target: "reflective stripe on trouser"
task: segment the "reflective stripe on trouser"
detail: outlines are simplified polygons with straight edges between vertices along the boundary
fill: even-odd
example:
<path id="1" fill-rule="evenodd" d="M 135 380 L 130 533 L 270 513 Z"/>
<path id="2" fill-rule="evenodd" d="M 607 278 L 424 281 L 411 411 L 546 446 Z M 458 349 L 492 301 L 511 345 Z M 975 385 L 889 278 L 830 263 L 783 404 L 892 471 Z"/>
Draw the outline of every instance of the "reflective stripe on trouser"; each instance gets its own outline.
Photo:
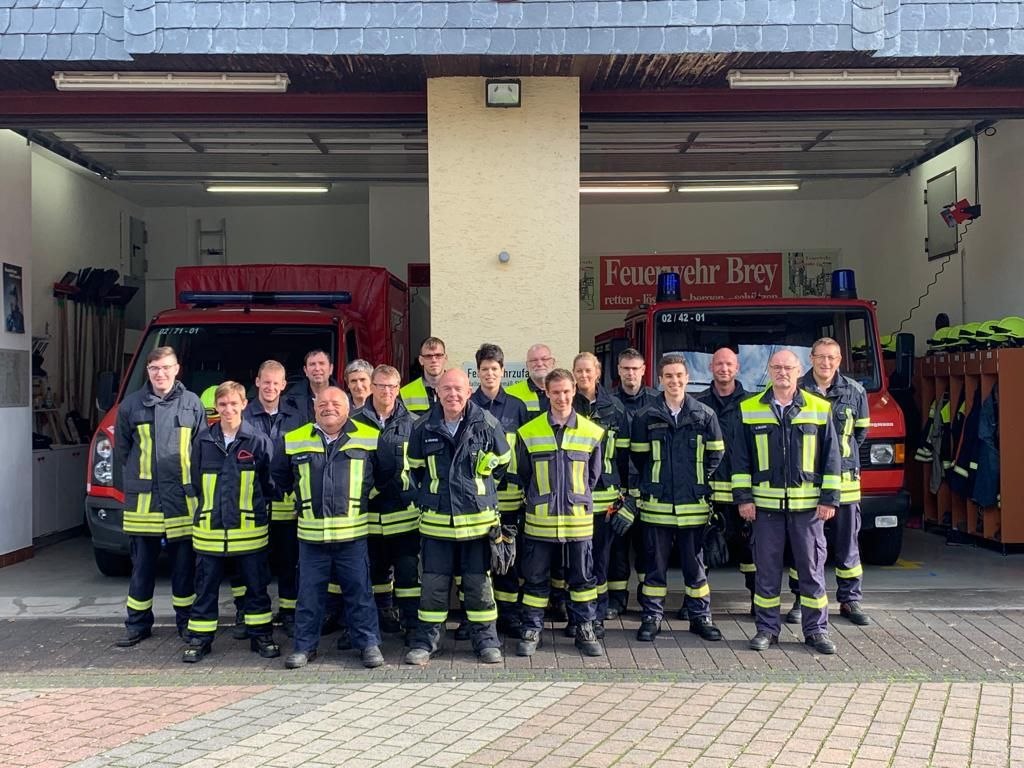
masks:
<path id="1" fill-rule="evenodd" d="M 611 543 L 611 551 L 607 578 L 609 602 L 622 612 L 628 608 L 629 592 L 629 581 L 634 569 L 630 565 L 630 557 L 632 552 L 632 561 L 638 574 L 643 570 L 643 545 L 642 532 L 643 524 L 637 517 L 625 537 L 614 536 Z"/>
<path id="2" fill-rule="evenodd" d="M 152 609 L 157 564 L 161 550 L 161 538 L 157 536 L 132 536 L 128 537 L 132 564 L 132 571 L 127 600 L 125 625 L 129 633 L 152 629 L 154 616 Z M 166 547 L 171 566 L 171 594 L 178 630 L 185 631 L 194 598 L 194 557 L 190 538 L 167 542 Z"/>
<path id="3" fill-rule="evenodd" d="M 436 651 L 440 643 L 448 613 L 451 586 L 458 567 L 472 646 L 477 653 L 487 648 L 500 648 L 496 627 L 497 609 L 488 572 L 490 565 L 490 544 L 487 537 L 467 540 L 446 540 L 423 537 L 421 541 L 421 594 L 418 612 L 418 626 L 410 647 Z"/>
<path id="4" fill-rule="evenodd" d="M 340 585 L 342 592 L 340 599 L 353 647 L 358 650 L 381 643 L 377 612 L 373 598 L 369 572 L 369 562 L 366 538 L 348 541 L 323 544 L 299 541 L 299 577 L 295 624 L 294 651 L 308 652 L 317 648 L 326 604 L 328 582 L 332 581 Z"/>
<path id="5" fill-rule="evenodd" d="M 691 619 L 702 616 L 710 616 L 710 589 L 708 585 L 701 552 L 703 527 L 689 527 L 683 528 L 647 524 L 644 528 L 645 575 L 640 598 L 641 608 L 644 615 L 660 618 L 664 615 L 664 606 L 667 593 L 667 570 L 673 547 L 678 551 L 685 585 L 684 603 Z"/>
<path id="6" fill-rule="evenodd" d="M 799 578 L 804 636 L 826 631 L 828 627 L 827 599 L 824 577 L 826 550 L 823 521 L 815 519 L 816 511 L 796 512 L 788 513 L 758 509 L 753 525 L 752 546 L 756 568 L 755 593 L 754 597 L 756 630 L 778 635 L 781 629 L 780 611 L 781 601 L 780 596 L 785 546 L 788 537 Z"/>
<path id="7" fill-rule="evenodd" d="M 603 513 L 595 514 L 594 525 L 593 548 L 593 575 L 597 591 L 596 618 L 604 622 L 609 602 L 609 593 L 608 574 L 611 558 L 611 553 L 614 542 L 617 538 L 608 523 Z"/>
<path id="8" fill-rule="evenodd" d="M 837 600 L 841 603 L 862 601 L 862 577 L 863 571 L 860 558 L 858 537 L 861 527 L 860 505 L 856 503 L 840 505 L 832 522 L 834 534 L 834 556 L 837 585 Z"/>
<path id="9" fill-rule="evenodd" d="M 596 615 L 597 589 L 593 574 L 593 542 L 589 539 L 561 543 L 525 537 L 523 544 L 521 563 L 521 572 L 523 579 L 523 606 L 521 614 L 524 628 L 543 629 L 544 609 L 549 601 L 551 564 L 557 553 L 562 553 L 567 581 L 569 600 L 567 605 L 570 623 L 594 622 Z"/>
<path id="10" fill-rule="evenodd" d="M 739 571 L 743 574 L 746 589 L 753 595 L 755 587 L 754 583 L 756 570 L 750 545 L 749 528 L 747 528 L 748 535 L 742 535 L 746 524 L 739 514 L 737 505 L 730 503 L 714 503 L 714 507 L 727 521 L 727 530 L 733 533 L 729 541 L 730 549 L 737 557 Z"/>
<path id="11" fill-rule="evenodd" d="M 269 528 L 270 547 L 269 552 L 269 561 L 272 575 L 277 581 L 278 603 L 279 611 L 283 613 L 294 613 L 297 595 L 297 575 L 298 553 L 297 520 L 285 521 L 271 521 Z"/>
<path id="12" fill-rule="evenodd" d="M 375 600 L 378 610 L 398 606 L 405 627 L 415 627 L 420 592 L 419 569 L 419 557 L 420 537 L 418 531 L 413 531 L 390 536 L 371 535 L 368 539 L 371 575 Z M 389 588 L 381 589 L 386 584 Z"/>
<path id="13" fill-rule="evenodd" d="M 196 597 L 188 624 L 190 634 L 212 640 L 217 628 L 220 585 L 226 571 L 234 571 L 233 581 L 237 581 L 244 589 L 244 594 L 241 598 L 241 608 L 245 616 L 247 632 L 250 637 L 271 635 L 271 606 L 266 587 L 270 577 L 266 551 L 223 557 L 200 553 L 196 555 L 195 575 Z"/>

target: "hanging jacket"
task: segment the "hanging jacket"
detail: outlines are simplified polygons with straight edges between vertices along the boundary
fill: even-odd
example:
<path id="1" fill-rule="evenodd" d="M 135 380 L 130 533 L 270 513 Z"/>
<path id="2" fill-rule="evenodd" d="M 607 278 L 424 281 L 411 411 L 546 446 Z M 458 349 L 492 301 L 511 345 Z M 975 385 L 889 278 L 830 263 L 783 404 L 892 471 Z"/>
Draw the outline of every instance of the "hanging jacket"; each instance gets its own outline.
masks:
<path id="1" fill-rule="evenodd" d="M 515 523 L 523 503 L 523 495 L 521 485 L 516 472 L 516 453 L 515 448 L 516 430 L 530 419 L 524 401 L 508 394 L 504 389 L 499 389 L 494 399 L 490 399 L 479 387 L 469 399 L 496 419 L 503 428 L 511 450 L 508 468 L 497 489 L 498 509 L 504 523 Z"/>
<path id="2" fill-rule="evenodd" d="M 708 481 L 717 468 L 725 451 L 725 444 L 717 417 L 713 410 L 689 395 L 685 396 L 678 416 L 673 416 L 663 394 L 657 400 L 635 416 L 631 425 L 630 451 L 639 474 L 637 505 L 642 523 L 654 525 L 677 527 L 704 526 L 708 521 L 710 488 Z"/>
<path id="3" fill-rule="evenodd" d="M 270 439 L 243 419 L 233 441 L 226 447 L 220 422 L 203 432 L 193 444 L 191 463 L 191 490 L 197 502 L 191 530 L 194 550 L 198 553 L 219 556 L 235 555 L 261 551 L 269 544 L 269 503 L 275 493 L 271 475 L 273 452 Z"/>
<path id="4" fill-rule="evenodd" d="M 415 419 L 400 399 L 396 401 L 392 414 L 382 424 L 370 397 L 363 407 L 353 414 L 353 419 L 359 420 L 380 431 L 376 456 L 382 482 L 377 482 L 369 495 L 370 533 L 386 536 L 392 536 L 418 531 L 419 510 L 416 504 L 417 489 L 408 462 L 408 446 Z"/>
<path id="5" fill-rule="evenodd" d="M 740 381 L 735 379 L 735 389 L 730 395 L 723 397 L 718 394 L 713 385 L 695 395 L 695 399 L 710 408 L 716 413 L 725 443 L 725 452 L 721 461 L 709 481 L 712 501 L 727 504 L 733 504 L 731 480 L 732 473 L 730 456 L 733 446 L 740 437 L 742 422 L 739 409 L 740 404 L 750 393 L 744 389 Z"/>
<path id="6" fill-rule="evenodd" d="M 377 456 L 379 430 L 364 423 L 350 418 L 345 423 L 338 438 L 328 444 L 325 434 L 313 423 L 306 424 L 285 434 L 285 450 L 292 468 L 292 485 L 298 511 L 298 538 L 309 543 L 321 544 L 351 541 L 366 537 L 369 532 L 368 496 L 375 483 L 384 483 Z"/>
<path id="7" fill-rule="evenodd" d="M 928 418 L 925 422 L 921 444 L 915 453 L 914 460 L 931 464 L 931 471 L 929 477 L 929 491 L 935 495 L 941 486 L 945 471 L 949 467 L 948 448 L 949 438 L 950 408 L 948 394 L 944 393 L 938 401 L 933 400 L 929 408 Z"/>
<path id="8" fill-rule="evenodd" d="M 505 388 L 506 393 L 522 401 L 531 415 L 549 410 L 550 404 L 544 389 L 536 385 L 528 375 L 526 378 Z"/>
<path id="9" fill-rule="evenodd" d="M 437 402 L 438 397 L 435 389 L 426 385 L 425 380 L 421 377 L 411 381 L 402 387 L 400 391 L 400 398 L 409 412 L 420 414 L 427 411 L 433 403 Z"/>
<path id="10" fill-rule="evenodd" d="M 597 399 L 592 403 L 577 391 L 572 407 L 575 412 L 587 418 L 604 430 L 602 449 L 602 470 L 600 478 L 592 488 L 593 503 L 596 510 L 601 513 L 614 503 L 627 491 L 629 471 L 629 419 L 620 401 L 612 396 L 598 384 L 595 393 Z"/>
<path id="11" fill-rule="evenodd" d="M 742 437 L 732 455 L 733 467 L 732 481 L 734 501 L 738 504 L 754 502 L 760 510 L 794 512 L 814 511 L 818 504 L 838 507 L 840 500 L 840 478 L 841 466 L 838 440 L 828 401 L 798 388 L 790 405 L 782 409 L 774 401 L 773 389 L 769 386 L 764 393 L 750 396 L 741 403 Z"/>
<path id="12" fill-rule="evenodd" d="M 268 437 L 272 446 L 271 475 L 277 485 L 277 497 L 270 501 L 271 521 L 278 522 L 295 521 L 297 517 L 294 493 L 283 493 L 281 488 L 290 486 L 288 479 L 291 472 L 289 460 L 284 449 L 284 434 L 307 422 L 294 401 L 290 398 L 280 397 L 278 404 L 278 411 L 272 415 L 267 412 L 258 397 L 249 402 L 243 413 L 243 421 L 260 433 Z"/>
<path id="13" fill-rule="evenodd" d="M 533 539 L 561 542 L 590 539 L 593 534 L 593 505 L 592 490 L 602 477 L 602 440 L 605 432 L 600 426 L 573 411 L 564 426 L 552 424 L 550 412 L 540 414 L 518 429 L 517 462 L 525 493 L 525 535 Z"/>
<path id="14" fill-rule="evenodd" d="M 117 462 L 123 469 L 123 488 L 125 495 L 122 530 L 129 535 L 164 536 L 169 540 L 191 537 L 193 500 L 186 498 L 186 489 L 191 483 L 191 450 L 196 437 L 206 429 L 205 411 L 198 396 L 187 390 L 181 382 L 175 382 L 170 392 L 162 398 L 155 394 L 149 384 L 125 397 L 118 409 L 114 444 Z"/>
<path id="15" fill-rule="evenodd" d="M 951 469 L 948 478 L 950 489 L 963 498 L 969 498 L 972 493 L 978 467 L 977 458 L 979 447 L 978 433 L 981 417 L 981 391 L 979 387 L 974 393 L 970 410 L 966 412 L 955 449 Z"/>
<path id="16" fill-rule="evenodd" d="M 418 486 L 417 503 L 421 511 L 420 534 L 430 538 L 449 540 L 469 540 L 486 536 L 491 528 L 499 522 L 496 489 L 511 459 L 511 451 L 501 425 L 488 413 L 472 402 L 467 402 L 462 418 L 454 436 L 447 431 L 441 404 L 436 404 L 415 425 L 409 443 L 409 463 Z"/>
<path id="17" fill-rule="evenodd" d="M 827 400 L 832 407 L 832 416 L 839 442 L 841 470 L 841 504 L 853 504 L 861 500 L 860 466 L 860 448 L 866 438 L 870 423 L 869 405 L 865 389 L 859 382 L 840 373 L 836 373 L 831 384 L 825 392 L 821 392 L 814 378 L 813 370 L 807 372 L 798 382 L 798 386 Z"/>
<path id="18" fill-rule="evenodd" d="M 972 499 L 982 507 L 996 506 L 1000 501 L 1000 461 L 999 438 L 999 400 L 998 387 L 996 386 L 982 404 L 979 416 L 977 460 L 977 467 L 973 489 Z"/>

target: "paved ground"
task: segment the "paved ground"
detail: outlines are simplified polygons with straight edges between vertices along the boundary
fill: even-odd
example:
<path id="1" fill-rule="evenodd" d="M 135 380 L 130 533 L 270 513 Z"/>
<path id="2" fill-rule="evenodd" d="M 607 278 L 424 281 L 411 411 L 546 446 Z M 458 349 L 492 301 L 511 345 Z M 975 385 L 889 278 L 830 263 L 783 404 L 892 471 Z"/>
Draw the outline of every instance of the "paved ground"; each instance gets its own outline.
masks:
<path id="1" fill-rule="evenodd" d="M 509 642 L 502 666 L 477 664 L 466 643 L 452 642 L 425 670 L 401 665 L 402 646 L 393 636 L 385 642 L 386 667 L 367 672 L 352 653 L 333 650 L 333 637 L 324 641 L 321 656 L 305 670 L 286 672 L 278 660 L 262 661 L 222 630 L 212 655 L 196 666 L 180 664 L 181 645 L 169 624 L 158 625 L 154 638 L 133 649 L 115 649 L 124 583 L 94 577 L 81 541 L 52 547 L 31 562 L 0 571 L 0 766 L 190 766 L 454 766 L 801 766 L 1019 766 L 1024 757 L 1024 558 L 942 547 L 938 537 L 914 534 L 901 569 L 867 571 L 875 626 L 861 630 L 837 619 L 832 628 L 840 649 L 835 657 L 819 657 L 788 629 L 780 646 L 760 655 L 745 648 L 753 628 L 734 574 L 715 574 L 716 618 L 726 637 L 723 643 L 706 644 L 672 621 L 654 645 L 635 642 L 636 613 L 609 625 L 606 659 L 583 659 L 561 634 L 550 630 L 534 659 L 517 659 Z"/>

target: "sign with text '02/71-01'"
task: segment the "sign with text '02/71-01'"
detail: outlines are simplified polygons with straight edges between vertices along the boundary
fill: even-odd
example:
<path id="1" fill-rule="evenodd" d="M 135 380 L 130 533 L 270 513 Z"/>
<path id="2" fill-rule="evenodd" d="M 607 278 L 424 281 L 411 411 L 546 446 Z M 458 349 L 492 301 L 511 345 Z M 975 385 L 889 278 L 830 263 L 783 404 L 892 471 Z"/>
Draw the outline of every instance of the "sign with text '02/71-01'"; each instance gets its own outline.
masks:
<path id="1" fill-rule="evenodd" d="M 658 273 L 669 271 L 677 272 L 681 276 L 682 301 L 702 301 L 729 299 L 767 299 L 788 296 L 828 296 L 830 274 L 838 256 L 835 251 L 796 251 L 792 252 L 627 255 L 601 256 L 598 279 L 601 310 L 627 310 L 642 304 L 655 304 Z"/>

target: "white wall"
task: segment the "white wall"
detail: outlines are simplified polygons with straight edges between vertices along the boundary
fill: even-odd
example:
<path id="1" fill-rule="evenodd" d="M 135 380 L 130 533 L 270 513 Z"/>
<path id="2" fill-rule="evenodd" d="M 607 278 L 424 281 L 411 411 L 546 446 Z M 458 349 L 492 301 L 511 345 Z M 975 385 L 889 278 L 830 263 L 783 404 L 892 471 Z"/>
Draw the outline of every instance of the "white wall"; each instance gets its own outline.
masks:
<path id="1" fill-rule="evenodd" d="M 925 341 L 933 333 L 935 314 L 946 311 L 953 323 L 978 322 L 1024 312 L 1018 279 L 1024 268 L 1024 234 L 1020 212 L 1024 157 L 1024 123 L 1015 120 L 998 123 L 996 136 L 979 136 L 980 185 L 983 216 L 963 232 L 960 255 L 953 255 L 903 329 L 916 334 L 918 355 L 927 349 Z M 927 180 L 955 166 L 957 170 L 958 197 L 975 202 L 973 142 L 965 142 L 915 169 L 912 173 L 862 200 L 859 213 L 864 223 L 858 263 L 861 293 L 877 299 L 881 331 L 895 330 L 936 275 L 943 261 L 928 261 L 923 249 L 927 223 L 923 195 Z"/>
<path id="2" fill-rule="evenodd" d="M 345 205 L 312 205 L 182 208 L 184 207 L 147 208 L 146 217 L 149 240 L 148 247 L 147 304 L 150 315 L 173 305 L 173 275 L 176 266 L 197 264 L 197 221 L 201 220 L 204 230 L 219 229 L 221 219 L 225 220 L 227 235 L 227 263 L 283 263 L 369 264 L 368 204 Z"/>
<path id="3" fill-rule="evenodd" d="M 583 205 L 581 209 L 581 258 L 593 260 L 597 278 L 598 256 L 617 254 L 630 255 L 668 253 L 721 253 L 837 250 L 843 267 L 856 259 L 861 224 L 856 213 L 857 200 L 785 201 L 766 202 L 595 204 Z M 626 312 L 593 310 L 581 312 L 580 349 L 591 349 L 595 335 L 622 324 Z"/>
<path id="4" fill-rule="evenodd" d="M 31 153 L 22 137 L 7 131 L 0 131 L 0 224 L 0 261 L 22 266 L 22 288 L 26 326 L 24 334 L 9 334 L 4 326 L 0 324 L 0 348 L 11 350 L 30 350 L 33 327 L 33 274 L 31 208 Z M 3 457 L 0 465 L 0 555 L 30 547 L 32 543 L 32 459 L 31 448 L 32 414 L 30 406 L 0 408 L 0 434 L 5 439 Z M 30 390 L 30 381 L 26 381 L 25 386 Z"/>

